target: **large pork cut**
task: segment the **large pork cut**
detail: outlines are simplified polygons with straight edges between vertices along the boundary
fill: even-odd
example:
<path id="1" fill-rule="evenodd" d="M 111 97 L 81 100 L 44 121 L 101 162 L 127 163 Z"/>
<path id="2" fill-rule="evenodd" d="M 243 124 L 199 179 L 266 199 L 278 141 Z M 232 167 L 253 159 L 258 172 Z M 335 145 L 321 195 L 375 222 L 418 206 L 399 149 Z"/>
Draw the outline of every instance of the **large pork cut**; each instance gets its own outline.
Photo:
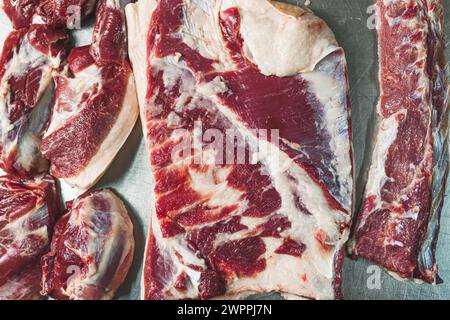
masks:
<path id="1" fill-rule="evenodd" d="M 92 45 L 75 48 L 70 52 L 68 65 L 63 72 L 57 75 L 53 111 L 49 126 L 42 141 L 41 150 L 45 157 L 51 162 L 50 169 L 51 174 L 76 189 L 84 191 L 90 188 L 102 175 L 110 164 L 130 133 L 137 119 L 139 112 L 133 75 L 126 55 L 126 39 L 124 18 L 117 0 L 104 0 L 99 3 Z"/>
<path id="2" fill-rule="evenodd" d="M 448 142 L 448 91 L 446 75 L 446 62 L 444 57 L 443 18 L 443 0 L 403 0 L 385 1 L 379 0 L 377 4 L 379 11 L 379 29 L 380 84 L 381 94 L 378 110 L 380 120 L 362 206 L 358 217 L 350 250 L 355 257 L 363 257 L 381 265 L 397 277 L 421 280 L 432 283 L 439 282 L 434 252 L 439 228 L 439 220 L 449 165 Z"/>
<path id="3" fill-rule="evenodd" d="M 134 247 L 133 226 L 124 204 L 112 191 L 105 189 L 87 193 L 67 204 L 67 212 L 57 223 L 51 245 L 51 250 L 42 259 L 42 294 L 58 299 L 85 300 L 111 299 L 125 278 L 133 259 Z"/>
<path id="4" fill-rule="evenodd" d="M 9 176 L 0 177 L 0 287 L 4 288 L 4 284 L 12 281 L 16 282 L 20 282 L 16 276 L 20 272 L 29 265 L 35 262 L 48 249 L 53 231 L 53 227 L 57 217 L 59 209 L 59 198 L 55 186 L 54 180 L 48 176 L 41 179 L 31 180 L 20 179 Z"/>
<path id="5" fill-rule="evenodd" d="M 47 122 L 50 116 L 49 96 L 52 90 L 52 73 L 59 69 L 65 58 L 65 48 L 68 38 L 64 31 L 44 25 L 37 25 L 12 31 L 4 42 L 0 58 L 0 168 L 9 173 L 19 175 L 27 175 L 47 172 L 48 164 L 38 149 Z"/>
<path id="6" fill-rule="evenodd" d="M 75 27 L 76 22 L 80 22 L 81 18 L 86 16 L 94 11 L 96 0 L 0 0 L 3 2 L 0 5 L 10 20 L 14 28 L 18 29 L 30 26 L 32 24 L 43 24 L 56 26 L 57 25 L 62 26 Z"/>
<path id="7" fill-rule="evenodd" d="M 137 83 L 143 129 L 150 155 L 154 185 L 150 199 L 153 205 L 144 265 L 142 288 L 143 299 L 163 299 L 233 297 L 275 291 L 291 298 L 330 299 L 340 297 L 340 280 L 343 246 L 347 239 L 351 218 L 353 188 L 352 157 L 346 65 L 344 54 L 327 25 L 311 12 L 294 6 L 263 0 L 146 0 L 126 6 L 128 29 L 129 51 Z"/>

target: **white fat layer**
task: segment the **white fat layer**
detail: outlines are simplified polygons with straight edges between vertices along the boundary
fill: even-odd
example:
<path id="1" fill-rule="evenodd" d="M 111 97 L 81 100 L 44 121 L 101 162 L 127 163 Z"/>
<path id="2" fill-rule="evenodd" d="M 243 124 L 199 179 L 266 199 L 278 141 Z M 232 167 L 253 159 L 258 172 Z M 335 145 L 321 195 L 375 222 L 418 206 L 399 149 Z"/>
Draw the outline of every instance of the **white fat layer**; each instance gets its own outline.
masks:
<path id="1" fill-rule="evenodd" d="M 43 54 L 31 45 L 28 39 L 28 35 L 25 35 L 20 42 L 19 47 L 15 49 L 12 57 L 8 62 L 5 68 L 5 72 L 0 84 L 0 108 L 2 113 L 5 113 L 7 109 L 7 102 L 10 97 L 9 86 L 7 82 L 11 77 L 19 77 L 28 72 L 32 68 L 40 67 L 42 70 L 42 76 L 38 87 L 37 96 L 39 99 L 51 82 L 52 78 L 51 73 L 53 69 L 53 66 L 49 57 Z M 5 133 L 12 129 L 13 125 L 9 123 L 9 120 L 2 115 L 2 121 L 1 132 Z"/>
<path id="2" fill-rule="evenodd" d="M 366 197 L 374 195 L 379 199 L 381 196 L 381 190 L 388 178 L 385 171 L 385 165 L 389 149 L 395 141 L 397 137 L 398 128 L 399 124 L 397 120 L 397 113 L 387 118 L 380 121 L 379 129 L 376 143 L 374 148 L 372 162 L 369 171 L 369 178 L 366 185 Z"/>
<path id="3" fill-rule="evenodd" d="M 81 102 L 87 93 L 91 97 L 94 93 L 95 86 L 101 85 L 103 81 L 101 77 L 100 69 L 94 64 L 77 73 L 74 78 L 68 77 L 68 66 L 65 67 L 64 71 L 56 76 L 58 90 L 58 81 L 64 87 L 65 92 L 58 91 L 58 96 L 54 104 L 52 116 L 49 126 L 45 133 L 44 138 L 56 131 L 66 123 L 73 116 L 77 115 L 83 108 L 84 104 Z"/>
<path id="4" fill-rule="evenodd" d="M 416 221 L 420 212 L 420 208 L 416 206 L 413 209 L 406 212 L 402 215 L 402 219 L 411 219 L 415 221 Z"/>
<path id="5" fill-rule="evenodd" d="M 4 77 L 18 77 L 23 75 L 27 73 L 30 69 L 38 67 L 43 66 L 43 74 L 45 74 L 45 77 L 43 77 L 42 81 L 49 82 L 51 78 L 51 74 L 52 65 L 59 65 L 58 61 L 59 57 L 55 58 L 51 58 L 35 48 L 28 40 L 29 34 L 26 34 L 22 39 L 19 46 L 18 51 L 14 51 L 14 55 L 8 63 L 6 69 L 6 73 Z M 41 83 L 38 92 L 42 92 L 45 88 Z"/>
<path id="6" fill-rule="evenodd" d="M 130 73 L 126 89 L 126 93 L 122 103 L 122 108 L 113 126 L 110 130 L 105 140 L 100 145 L 99 149 L 86 166 L 77 176 L 64 179 L 67 184 L 71 186 L 79 193 L 86 191 L 96 183 L 101 177 L 109 166 L 116 155 L 125 142 L 131 132 L 138 117 L 139 113 L 134 76 Z"/>
<path id="7" fill-rule="evenodd" d="M 404 247 L 404 244 L 400 241 L 394 240 L 392 239 L 390 240 L 386 238 L 384 241 L 384 246 L 393 246 Z"/>
<path id="8" fill-rule="evenodd" d="M 39 148 L 40 146 L 41 140 L 39 136 L 43 130 L 50 116 L 51 111 L 49 107 L 53 91 L 53 81 L 48 86 L 44 94 L 32 111 L 28 125 L 28 129 L 18 141 L 18 147 L 17 160 L 26 171 L 30 170 L 34 167 L 43 168 L 47 166 L 47 161 L 41 156 Z"/>
<path id="9" fill-rule="evenodd" d="M 36 207 L 13 221 L 6 221 L 0 216 L 0 222 L 3 222 L 7 224 L 2 228 L 2 235 L 7 236 L 6 243 L 12 241 L 12 243 L 7 246 L 0 245 L 1 249 L 6 251 L 4 255 L 0 256 L 0 264 L 12 257 L 19 256 L 27 257 L 28 256 L 36 256 L 36 247 L 33 241 L 39 240 L 43 248 L 49 241 L 49 230 L 47 229 L 46 222 L 49 218 L 47 208 L 45 207 Z M 43 223 L 42 227 L 34 229 L 30 229 L 30 226 L 41 223 Z M 2 240 L 3 236 L 1 236 L 0 240 Z M 35 239 L 32 241 L 29 239 Z"/>
<path id="10" fill-rule="evenodd" d="M 176 84 L 176 83 L 179 78 L 180 70 L 176 67 L 177 63 L 177 59 L 178 61 L 180 57 L 179 54 L 175 54 L 177 55 L 169 56 L 165 59 L 158 59 L 162 65 L 161 69 L 165 70 L 165 71 L 163 75 L 163 81 L 164 87 L 168 90 L 172 89 Z"/>
<path id="11" fill-rule="evenodd" d="M 145 138 L 148 133 L 146 115 L 145 111 L 147 87 L 148 83 L 147 74 L 148 63 L 147 58 L 147 39 L 152 15 L 157 6 L 156 0 L 149 0 L 147 1 L 139 1 L 135 3 L 130 3 L 126 5 L 125 12 L 127 24 L 128 40 L 128 53 L 133 70 L 136 83 L 137 94 L 143 133 Z M 156 221 L 155 210 L 155 206 L 152 205 L 150 222 L 147 234 L 157 236 L 154 232 L 152 221 Z M 144 297 L 144 293 L 146 289 L 146 284 L 143 271 L 141 279 L 141 297 Z M 151 192 L 149 201 L 153 204 L 155 199 L 154 192 Z M 145 248 L 145 252 L 148 253 L 148 239 Z M 151 174 L 152 184 L 154 186 L 154 178 Z M 146 138 L 147 147 L 148 142 Z M 146 261 L 144 256 L 144 263 Z"/>
<path id="12" fill-rule="evenodd" d="M 312 71 L 318 62 L 338 48 L 333 32 L 328 27 L 325 22 L 309 11 L 297 7 L 279 6 L 285 10 L 277 9 L 270 1 L 252 0 L 241 1 L 233 0 L 223 0 L 222 9 L 233 7 L 239 8 L 241 23 L 240 29 L 244 44 L 244 51 L 247 57 L 257 65 L 263 74 L 267 75 L 286 76 L 294 75 L 300 72 Z"/>
<path id="13" fill-rule="evenodd" d="M 268 266 L 264 271 L 251 278 L 232 278 L 227 293 L 227 297 L 253 292 L 282 291 L 297 297 L 334 298 L 334 258 L 347 239 L 349 230 L 340 231 L 341 223 L 349 224 L 350 212 L 341 212 L 330 207 L 322 190 L 303 169 L 279 149 L 267 142 L 257 140 L 251 131 L 239 121 L 234 113 L 220 103 L 216 95 L 227 91 L 225 83 L 218 77 L 208 84 L 191 83 L 191 76 L 184 78 L 183 72 L 186 68 L 182 60 L 175 56 L 161 59 L 151 56 L 151 67 L 168 73 L 163 79 L 165 85 L 169 88 L 182 78 L 180 101 L 190 96 L 194 100 L 207 97 L 215 103 L 213 112 L 219 112 L 234 124 L 242 135 L 246 137 L 253 147 L 260 144 L 259 153 L 255 155 L 264 165 L 282 199 L 282 205 L 277 214 L 289 217 L 293 227 L 283 233 L 283 237 L 288 236 L 307 245 L 302 258 L 273 253 L 282 244 L 280 239 L 264 238 L 267 249 L 265 256 Z M 268 74 L 294 74 L 302 70 L 311 71 L 322 58 L 337 49 L 333 36 L 320 50 L 320 45 L 312 46 L 304 51 L 298 51 L 290 40 L 286 40 L 291 46 L 290 50 L 296 51 L 294 60 L 278 52 L 271 56 L 271 52 L 264 53 L 270 58 L 258 58 L 261 48 L 255 44 L 257 37 L 252 35 L 259 23 L 254 21 L 254 12 L 266 8 L 265 16 L 270 23 L 285 23 L 291 28 L 301 25 L 293 34 L 306 27 L 307 23 L 276 10 L 267 3 L 260 3 L 252 9 L 253 0 L 236 3 L 244 12 L 242 19 L 250 39 L 244 37 L 244 42 L 250 42 L 254 62 L 263 70 L 266 62 Z M 173 274 L 159 280 L 174 298 L 197 298 L 200 272 L 188 268 L 189 263 L 205 268 L 205 262 L 188 248 L 183 235 L 170 238 L 163 238 L 154 207 L 152 205 L 150 231 L 159 250 L 161 262 L 167 263 L 167 270 L 172 270 Z M 345 129 L 347 125 L 347 103 L 338 100 L 345 96 L 345 82 L 339 86 L 324 73 L 322 78 L 317 74 L 306 75 L 312 90 L 327 107 L 326 120 L 332 134 L 340 133 L 332 142 L 333 151 L 342 148 L 337 156 L 338 174 L 350 177 L 341 179 L 351 180 L 350 144 L 342 141 L 348 133 Z M 147 131 L 147 111 L 150 106 L 155 109 L 151 98 L 146 101 L 148 60 L 146 54 L 146 40 L 151 15 L 156 6 L 155 1 L 140 1 L 126 7 L 128 22 L 130 56 L 135 72 L 144 131 Z M 227 52 L 209 52 L 211 48 L 202 43 L 204 38 L 213 39 L 208 30 L 214 23 L 206 19 L 217 19 L 217 14 L 206 12 L 216 9 L 220 1 L 212 1 L 210 5 L 205 0 L 186 1 L 185 24 L 182 28 L 184 41 L 208 58 L 220 57 L 221 66 L 215 66 L 219 71 L 228 62 Z M 191 170 L 192 188 L 202 194 L 213 194 L 210 201 L 222 205 L 233 204 L 241 192 L 230 187 L 225 191 L 220 183 L 212 181 L 210 169 L 202 174 Z M 244 238 L 260 224 L 266 222 L 267 218 L 242 217 L 241 223 L 249 228 L 234 234 L 222 234 L 217 237 L 215 244 Z M 178 275 L 185 271 L 190 281 L 187 292 L 180 293 L 172 289 Z M 306 214 L 297 208 L 293 193 L 299 194 L 305 206 L 313 215 Z M 325 248 L 315 239 L 318 233 L 325 235 L 329 248 Z M 186 106 L 178 100 L 176 113 L 195 104 Z M 148 290 L 146 279 L 142 278 L 142 291 Z M 325 28 L 322 35 L 316 35 L 318 44 L 321 37 L 328 38 Z M 175 252 L 183 257 L 183 264 L 178 261 Z M 332 86 L 328 87 L 319 83 L 323 79 Z M 349 202 L 343 203 L 344 207 L 351 207 L 351 194 Z M 306 59 L 297 58 L 306 54 L 312 55 Z M 172 123 L 177 119 L 171 115 Z M 291 59 L 289 67 L 286 59 Z M 152 204 L 155 196 L 152 191 Z M 312 41 L 306 38 L 302 41 Z"/>
<path id="14" fill-rule="evenodd" d="M 32 46 L 29 40 L 29 34 L 25 34 L 18 47 L 14 49 L 14 54 L 5 66 L 5 73 L 0 81 L 0 139 L 3 145 L 3 153 L 6 154 L 17 150 L 17 157 L 16 161 L 27 171 L 31 170 L 33 166 L 41 168 L 45 165 L 45 161 L 40 154 L 39 150 L 40 138 L 38 137 L 46 123 L 50 113 L 49 103 L 52 90 L 52 73 L 55 68 L 58 68 L 61 62 L 59 56 L 54 58 L 46 55 Z M 10 131 L 14 129 L 14 124 L 10 122 L 8 112 L 11 89 L 7 81 L 13 77 L 19 77 L 29 72 L 33 68 L 39 68 L 42 72 L 36 95 L 36 103 L 31 114 L 29 121 L 23 124 L 22 130 L 27 130 L 22 135 L 16 136 L 14 140 L 10 140 L 9 135 Z"/>
<path id="15" fill-rule="evenodd" d="M 137 95 L 140 108 L 140 113 L 144 135 L 147 136 L 146 114 L 145 113 L 147 86 L 147 69 L 148 65 L 147 58 L 147 40 L 151 17 L 153 12 L 157 6 L 157 2 L 154 0 L 150 0 L 146 1 L 139 1 L 135 3 L 129 3 L 125 8 L 125 12 L 127 20 L 128 42 L 128 51 L 134 74 L 137 92 Z"/>
<path id="16" fill-rule="evenodd" d="M 251 278 L 242 278 L 231 284 L 230 291 L 235 292 L 244 292 L 248 291 L 259 292 L 267 290 L 266 283 L 272 283 L 278 285 L 272 290 L 286 292 L 289 296 L 298 298 L 305 297 L 314 297 L 317 299 L 329 299 L 334 296 L 332 289 L 328 289 L 330 285 L 328 279 L 322 277 L 315 272 L 309 273 L 310 268 L 308 261 L 310 257 L 306 250 L 301 259 L 288 255 L 280 255 L 272 253 L 282 244 L 282 239 L 268 238 L 263 238 L 267 250 L 264 256 L 266 260 L 266 266 L 265 270 L 257 275 L 259 281 L 255 281 Z"/>
<path id="17" fill-rule="evenodd" d="M 183 41 L 189 46 L 200 53 L 204 57 L 221 62 L 214 65 L 218 71 L 234 69 L 234 64 L 227 53 L 227 52 L 222 41 L 222 36 L 219 25 L 219 15 L 210 13 L 219 7 L 216 6 L 220 5 L 220 1 L 214 0 L 193 0 L 185 2 L 184 21 L 181 30 Z"/>
<path id="18" fill-rule="evenodd" d="M 74 202 L 72 212 L 71 210 L 66 232 L 73 232 L 74 229 L 82 233 L 86 233 L 88 238 L 87 245 L 69 249 L 79 256 L 83 261 L 91 261 L 88 265 L 87 273 L 72 276 L 68 281 L 67 288 L 63 291 L 68 297 L 75 300 L 83 298 L 82 294 L 87 287 L 91 286 L 95 286 L 108 271 L 110 262 L 117 253 L 116 251 L 120 248 L 121 252 L 119 266 L 114 278 L 111 282 L 109 287 L 105 289 L 105 294 L 101 299 L 110 299 L 120 285 L 130 266 L 134 249 L 133 226 L 123 203 L 110 190 L 103 190 L 101 196 L 108 202 L 110 210 L 107 212 L 100 212 L 96 210 L 96 205 L 90 196 Z M 100 214 L 102 215 L 107 214 L 110 220 L 110 228 L 107 233 L 106 237 L 101 233 L 105 230 L 99 230 L 100 226 L 95 224 L 96 218 Z"/>
<path id="19" fill-rule="evenodd" d="M 206 203 L 212 207 L 218 206 L 222 207 L 231 206 L 240 202 L 240 198 L 243 194 L 243 192 L 229 187 L 226 179 L 219 181 L 215 180 L 223 173 L 215 171 L 223 171 L 224 178 L 231 172 L 231 168 L 227 167 L 223 168 L 217 168 L 210 166 L 206 172 L 202 172 L 200 173 L 195 170 L 189 169 L 189 174 L 192 182 L 191 186 L 193 190 L 203 195 L 209 195 L 209 201 Z"/>
<path id="20" fill-rule="evenodd" d="M 78 189 L 68 184 L 65 180 L 61 179 L 59 181 L 62 197 L 64 201 L 68 201 L 73 200 L 79 196 L 83 193 L 81 189 Z"/>
<path id="21" fill-rule="evenodd" d="M 417 27 L 417 19 L 406 19 L 401 16 L 393 17 L 388 14 L 388 12 L 386 12 L 384 16 L 384 18 L 388 23 L 390 28 L 394 27 L 399 24 L 402 24 L 402 26 L 406 26 L 410 28 L 411 29 L 413 29 Z M 383 3 L 384 7 L 388 7 L 397 4 L 394 4 L 394 0 L 384 0 Z M 404 1 L 404 4 L 400 3 L 400 5 L 408 4 L 408 2 L 415 2 L 420 8 L 421 4 L 421 1 L 411 0 L 407 1 Z M 420 16 L 421 15 L 419 11 L 418 16 Z"/>
<path id="22" fill-rule="evenodd" d="M 335 157 L 329 165 L 333 170 L 334 179 L 338 181 L 340 187 L 338 199 L 343 207 L 350 212 L 352 211 L 352 203 L 353 185 L 351 151 L 349 128 L 349 114 L 346 108 L 347 104 L 346 87 L 347 82 L 344 69 L 338 77 L 331 76 L 333 70 L 338 70 L 342 68 L 336 69 L 336 62 L 333 58 L 327 61 L 323 61 L 319 68 L 324 68 L 327 73 L 317 71 L 309 72 L 302 74 L 302 78 L 308 81 L 311 92 L 314 93 L 314 98 L 319 100 L 324 112 L 323 124 L 321 126 L 329 132 L 330 138 L 330 147 Z"/>
<path id="23" fill-rule="evenodd" d="M 12 25 L 8 17 L 3 10 L 0 9 L 0 50 L 2 49 L 4 42 L 8 35 L 13 29 Z"/>

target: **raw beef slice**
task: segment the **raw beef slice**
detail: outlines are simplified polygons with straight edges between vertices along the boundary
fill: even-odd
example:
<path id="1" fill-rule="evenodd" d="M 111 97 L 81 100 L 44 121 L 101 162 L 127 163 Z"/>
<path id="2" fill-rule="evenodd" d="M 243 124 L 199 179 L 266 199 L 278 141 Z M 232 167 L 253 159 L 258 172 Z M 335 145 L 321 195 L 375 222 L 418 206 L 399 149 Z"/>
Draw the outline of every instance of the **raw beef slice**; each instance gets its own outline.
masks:
<path id="1" fill-rule="evenodd" d="M 133 226 L 123 202 L 110 190 L 104 189 L 87 193 L 67 204 L 67 213 L 57 222 L 49 253 L 42 258 L 42 294 L 58 299 L 86 300 L 112 299 L 116 291 L 125 279 L 133 258 L 134 249 Z"/>
<path id="2" fill-rule="evenodd" d="M 362 206 L 357 221 L 350 249 L 354 257 L 362 257 L 380 264 L 396 277 L 421 280 L 432 283 L 440 282 L 434 254 L 439 227 L 439 220 L 449 165 L 448 142 L 448 91 L 444 53 L 443 24 L 443 0 L 404 1 L 380 1 L 378 2 L 379 14 L 379 43 L 381 96 L 378 107 L 379 125 Z"/>
<path id="3" fill-rule="evenodd" d="M 14 28 L 16 29 L 30 26 L 32 24 L 42 24 L 51 25 L 70 26 L 79 21 L 83 17 L 87 16 L 94 11 L 96 0 L 1 0 L 0 6 L 1 4 L 3 10 L 9 18 Z"/>
<path id="4" fill-rule="evenodd" d="M 9 173 L 19 175 L 30 175 L 47 171 L 48 165 L 39 150 L 39 145 L 47 122 L 50 115 L 50 107 L 48 103 L 52 89 L 52 73 L 60 68 L 65 58 L 65 48 L 68 38 L 64 31 L 43 25 L 12 31 L 4 43 L 0 58 L 0 168 Z"/>
<path id="5" fill-rule="evenodd" d="M 102 175 L 110 164 L 130 133 L 138 117 L 138 109 L 134 79 L 126 54 L 126 40 L 124 20 L 118 1 L 112 0 L 99 1 L 92 45 L 73 49 L 68 58 L 69 62 L 64 71 L 56 76 L 56 85 L 53 110 L 49 126 L 42 141 L 41 150 L 45 157 L 51 162 L 50 171 L 52 175 L 82 192 L 90 188 Z"/>
<path id="6" fill-rule="evenodd" d="M 343 246 L 347 239 L 351 218 L 353 185 L 347 77 L 344 51 L 338 47 L 332 32 L 325 23 L 311 12 L 294 6 L 259 0 L 225 1 L 143 0 L 126 6 L 129 30 L 129 51 L 136 76 L 143 128 L 149 150 L 154 183 L 151 200 L 153 205 L 144 266 L 142 289 L 144 299 L 165 299 L 231 297 L 274 291 L 283 293 L 286 297 L 328 299 L 340 297 L 340 280 Z"/>
<path id="7" fill-rule="evenodd" d="M 54 180 L 49 176 L 45 177 L 41 179 L 31 180 L 20 179 L 9 176 L 0 177 L 0 288 L 4 288 L 5 283 L 13 281 L 19 281 L 15 276 L 19 273 L 28 265 L 36 261 L 48 249 L 50 242 L 54 224 L 56 220 L 59 210 L 59 198 L 55 186 Z"/>

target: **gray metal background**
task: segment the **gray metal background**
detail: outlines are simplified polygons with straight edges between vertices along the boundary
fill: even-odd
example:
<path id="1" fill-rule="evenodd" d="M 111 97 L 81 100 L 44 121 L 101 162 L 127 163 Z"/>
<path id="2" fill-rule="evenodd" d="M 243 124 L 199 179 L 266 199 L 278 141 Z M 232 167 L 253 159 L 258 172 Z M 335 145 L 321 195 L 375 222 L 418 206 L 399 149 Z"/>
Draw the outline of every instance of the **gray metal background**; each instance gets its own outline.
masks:
<path id="1" fill-rule="evenodd" d="M 376 32 L 367 27 L 368 7 L 373 4 L 373 0 L 312 0 L 310 8 L 327 22 L 335 33 L 339 43 L 345 50 L 348 63 L 350 80 L 350 91 L 352 114 L 357 181 L 356 193 L 358 205 L 361 197 L 363 182 L 361 176 L 364 160 L 367 156 L 366 144 L 370 138 L 369 134 L 371 119 L 378 97 L 378 75 L 376 41 Z M 126 144 L 110 168 L 97 187 L 112 187 L 118 192 L 128 205 L 135 223 L 137 249 L 133 265 L 126 282 L 118 294 L 119 299 L 139 299 L 141 266 L 143 258 L 147 227 L 150 210 L 149 195 L 151 187 L 149 162 L 143 140 L 140 122 L 138 122 Z M 440 274 L 444 281 L 443 285 L 433 286 L 425 284 L 421 285 L 409 282 L 399 282 L 381 271 L 381 288 L 369 290 L 367 283 L 369 277 L 368 268 L 370 264 L 364 261 L 352 261 L 346 257 L 344 265 L 343 276 L 344 299 L 450 299 L 450 206 L 449 195 L 450 183 L 448 185 L 437 251 Z M 80 44 L 89 42 L 89 28 L 77 33 Z M 445 0 L 447 21 L 450 22 L 450 0 Z M 447 23 L 445 29 L 447 37 L 450 40 L 450 23 Z M 285 2 L 303 4 L 304 1 L 289 0 Z M 447 47 L 447 58 L 450 58 L 450 49 Z"/>

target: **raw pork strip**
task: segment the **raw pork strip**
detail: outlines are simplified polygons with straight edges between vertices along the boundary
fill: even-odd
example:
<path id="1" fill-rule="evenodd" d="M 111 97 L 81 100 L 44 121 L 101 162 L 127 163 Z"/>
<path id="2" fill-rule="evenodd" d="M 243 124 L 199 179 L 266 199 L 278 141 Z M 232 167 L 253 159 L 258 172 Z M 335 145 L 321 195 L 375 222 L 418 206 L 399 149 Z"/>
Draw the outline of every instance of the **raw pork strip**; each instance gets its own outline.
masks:
<path id="1" fill-rule="evenodd" d="M 353 187 L 347 77 L 344 51 L 338 47 L 332 32 L 325 23 L 311 12 L 294 6 L 259 0 L 222 1 L 154 0 L 142 1 L 126 6 L 130 57 L 136 76 L 143 128 L 150 155 L 154 185 L 150 199 L 153 206 L 145 258 L 142 287 L 143 299 L 229 298 L 276 291 L 290 298 L 334 299 L 340 297 L 340 280 L 343 248 L 348 236 L 351 218 Z"/>
<path id="2" fill-rule="evenodd" d="M 358 217 L 350 249 L 354 257 L 362 257 L 381 265 L 397 278 L 422 280 L 431 283 L 440 282 L 435 256 L 435 251 L 446 180 L 449 166 L 448 143 L 448 90 L 446 74 L 446 62 L 444 57 L 443 18 L 444 3 L 440 0 L 402 1 L 381 1 L 377 2 L 379 10 L 379 44 L 381 97 L 378 105 L 379 125 L 362 206 Z"/>
<path id="3" fill-rule="evenodd" d="M 27 175 L 47 172 L 48 164 L 39 151 L 39 146 L 41 138 L 50 114 L 49 100 L 52 89 L 52 73 L 59 69 L 65 58 L 65 48 L 68 38 L 65 32 L 43 25 L 38 25 L 13 31 L 4 42 L 0 58 L 0 168 L 10 174 Z"/>
<path id="4" fill-rule="evenodd" d="M 133 226 L 123 202 L 110 190 L 105 189 L 87 193 L 67 204 L 67 213 L 57 222 L 50 252 L 42 258 L 42 294 L 58 299 L 86 300 L 112 299 L 116 291 L 125 278 L 133 259 L 134 247 Z"/>
<path id="5" fill-rule="evenodd" d="M 49 176 L 41 179 L 31 180 L 26 180 L 5 176 L 0 178 L 0 287 L 9 281 L 13 281 L 15 275 L 22 271 L 28 265 L 34 262 L 44 254 L 48 248 L 50 243 L 53 227 L 59 212 L 59 198 L 55 186 L 54 180 Z"/>
<path id="6" fill-rule="evenodd" d="M 26 267 L 18 273 L 10 277 L 4 284 L 0 284 L 0 300 L 39 300 L 43 298 L 40 294 L 41 270 L 39 262 L 33 262 Z"/>
<path id="7" fill-rule="evenodd" d="M 94 11 L 96 0 L 2 0 L 1 7 L 11 21 L 13 27 L 17 29 L 30 26 L 32 24 L 61 25 L 59 26 L 74 24 L 76 20 L 86 16 Z"/>
<path id="8" fill-rule="evenodd" d="M 55 102 L 49 126 L 42 141 L 41 150 L 45 157 L 51 162 L 50 173 L 82 193 L 91 187 L 104 173 L 128 137 L 138 117 L 138 107 L 134 80 L 126 53 L 126 38 L 124 20 L 118 1 L 112 0 L 99 1 L 92 45 L 76 48 L 70 52 L 68 65 L 62 73 L 56 76 Z"/>

